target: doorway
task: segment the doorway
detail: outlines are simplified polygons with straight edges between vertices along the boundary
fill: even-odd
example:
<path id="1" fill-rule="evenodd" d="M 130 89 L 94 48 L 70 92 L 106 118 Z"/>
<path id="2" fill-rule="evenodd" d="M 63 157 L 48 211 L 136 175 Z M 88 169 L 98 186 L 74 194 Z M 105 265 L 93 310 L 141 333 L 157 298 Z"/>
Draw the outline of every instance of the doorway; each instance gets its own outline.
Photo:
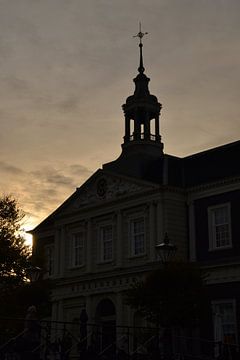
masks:
<path id="1" fill-rule="evenodd" d="M 100 353 L 110 353 L 115 351 L 116 341 L 116 311 L 115 306 L 110 299 L 103 299 L 98 303 L 96 310 L 96 315 L 95 320 L 96 318 L 97 338 L 97 346 Z"/>

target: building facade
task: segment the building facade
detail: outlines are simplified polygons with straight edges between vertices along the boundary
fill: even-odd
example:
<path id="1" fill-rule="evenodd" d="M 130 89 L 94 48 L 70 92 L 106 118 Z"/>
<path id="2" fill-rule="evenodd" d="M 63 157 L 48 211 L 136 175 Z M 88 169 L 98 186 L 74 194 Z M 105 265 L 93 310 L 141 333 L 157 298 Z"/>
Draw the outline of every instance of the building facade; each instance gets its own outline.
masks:
<path id="1" fill-rule="evenodd" d="M 120 326 L 133 326 L 139 323 L 139 317 L 125 304 L 124 293 L 135 280 L 159 266 L 159 260 L 156 253 L 156 245 L 163 242 L 165 232 L 178 248 L 177 256 L 183 260 L 196 261 L 208 272 L 208 286 L 211 297 L 213 313 L 220 314 L 224 339 L 238 344 L 240 306 L 240 250 L 239 231 L 240 169 L 238 163 L 240 152 L 240 141 L 215 148 L 183 158 L 172 156 L 164 153 L 160 132 L 160 117 L 161 105 L 155 96 L 150 94 L 148 84 L 150 79 L 146 76 L 143 64 L 142 45 L 140 40 L 140 63 L 135 81 L 135 93 L 128 98 L 123 106 L 125 121 L 125 131 L 121 154 L 118 159 L 102 166 L 57 209 L 32 231 L 34 237 L 33 255 L 41 251 L 46 255 L 46 270 L 49 276 L 55 280 L 55 287 L 52 294 L 52 320 L 73 322 L 79 320 L 82 309 L 86 309 L 89 323 L 102 323 Z M 213 323 L 209 328 L 209 338 L 214 339 L 214 318 Z"/>

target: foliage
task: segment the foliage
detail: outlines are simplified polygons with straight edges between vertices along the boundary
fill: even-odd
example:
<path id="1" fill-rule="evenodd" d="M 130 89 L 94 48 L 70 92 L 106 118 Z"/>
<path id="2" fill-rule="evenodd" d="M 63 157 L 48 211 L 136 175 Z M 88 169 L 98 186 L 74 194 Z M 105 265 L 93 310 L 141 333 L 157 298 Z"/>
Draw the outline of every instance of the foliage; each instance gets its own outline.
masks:
<path id="1" fill-rule="evenodd" d="M 21 226 L 24 216 L 23 212 L 19 208 L 16 200 L 10 196 L 4 196 L 0 198 L 0 287 L 1 291 L 23 284 L 26 279 L 26 269 L 29 265 L 30 252 L 30 248 L 25 244 L 25 240 L 21 234 Z"/>
<path id="2" fill-rule="evenodd" d="M 139 311 L 145 318 L 154 323 L 165 327 L 174 326 L 181 326 L 186 327 L 191 326 L 201 317 L 207 313 L 208 305 L 208 301 L 206 293 L 205 278 L 200 268 L 192 263 L 178 262 L 173 262 L 164 267 L 152 272 L 148 274 L 144 281 L 136 282 L 127 293 L 127 303 L 133 308 Z"/>
<path id="3" fill-rule="evenodd" d="M 23 331 L 25 317 L 29 306 L 34 305 L 37 307 L 37 315 L 39 318 L 50 315 L 50 303 L 49 301 L 52 283 L 48 280 L 40 280 L 31 284 L 27 278 L 27 270 L 31 265 L 32 258 L 30 248 L 25 244 L 25 240 L 21 234 L 21 228 L 24 217 L 24 214 L 18 205 L 16 200 L 10 196 L 4 196 L 0 198 L 0 344 L 5 342 Z"/>

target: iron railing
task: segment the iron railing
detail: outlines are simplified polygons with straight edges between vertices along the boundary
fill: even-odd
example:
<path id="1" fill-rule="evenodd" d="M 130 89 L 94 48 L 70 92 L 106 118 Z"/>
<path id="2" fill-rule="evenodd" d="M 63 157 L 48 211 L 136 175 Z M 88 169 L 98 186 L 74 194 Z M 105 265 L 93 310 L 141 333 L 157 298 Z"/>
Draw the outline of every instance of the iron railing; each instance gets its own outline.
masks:
<path id="1" fill-rule="evenodd" d="M 240 359 L 238 346 L 236 344 L 216 343 L 210 340 L 194 337 L 180 336 L 174 329 L 161 329 L 153 327 L 140 327 L 116 326 L 113 324 L 90 324 L 77 322 L 63 322 L 42 320 L 42 321 L 33 320 L 33 325 L 31 333 L 25 330 L 21 331 L 10 338 L 6 339 L 6 334 L 12 334 L 22 326 L 24 327 L 24 319 L 0 319 L 2 332 L 0 335 L 0 360 L 89 360 L 99 359 L 104 360 L 112 359 L 121 360 L 166 360 L 210 360 L 217 359 L 231 360 Z M 4 330 L 4 323 L 6 326 Z"/>

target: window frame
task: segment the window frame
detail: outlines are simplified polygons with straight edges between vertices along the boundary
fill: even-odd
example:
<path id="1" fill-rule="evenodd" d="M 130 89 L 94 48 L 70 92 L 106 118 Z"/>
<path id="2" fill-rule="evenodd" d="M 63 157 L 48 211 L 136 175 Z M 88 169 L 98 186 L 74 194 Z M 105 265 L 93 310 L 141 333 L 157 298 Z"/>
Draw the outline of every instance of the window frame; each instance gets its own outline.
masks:
<path id="1" fill-rule="evenodd" d="M 112 223 L 104 223 L 99 225 L 99 262 L 102 263 L 108 263 L 113 261 L 114 257 L 114 227 Z M 105 244 L 107 243 L 111 243 L 111 257 L 107 258 L 104 257 L 105 251 Z M 111 239 L 104 239 L 104 230 L 108 228 L 111 228 Z"/>
<path id="2" fill-rule="evenodd" d="M 227 203 L 223 203 L 208 207 L 208 226 L 209 246 L 209 251 L 223 250 L 232 248 L 232 241 L 231 220 L 231 203 L 229 202 Z M 219 226 L 223 225 L 228 224 L 228 229 L 229 243 L 225 245 L 219 246 L 217 246 L 216 229 L 217 225 L 214 220 L 213 217 L 214 211 L 221 208 L 226 208 L 227 210 L 227 218 L 228 222 L 219 225 Z"/>
<path id="3" fill-rule="evenodd" d="M 85 258 L 85 239 L 86 241 L 85 231 L 81 230 L 80 230 L 73 232 L 71 236 L 71 240 L 70 259 L 70 268 L 76 269 L 74 268 L 80 268 L 84 266 L 85 264 L 86 259 Z M 82 259 L 81 263 L 76 262 L 76 249 L 78 249 L 80 248 L 82 252 Z M 77 237 L 81 234 L 82 245 L 80 246 L 76 246 L 76 243 Z"/>
<path id="4" fill-rule="evenodd" d="M 232 298 L 228 299 L 223 299 L 213 300 L 211 301 L 212 311 L 213 323 L 214 321 L 214 315 L 216 314 L 216 310 L 213 308 L 216 308 L 216 306 L 227 304 L 231 304 L 232 305 L 233 313 L 233 322 L 222 322 L 222 326 L 223 340 L 224 343 L 229 343 L 224 340 L 224 339 L 226 335 L 228 334 L 224 333 L 224 325 L 233 325 L 234 329 L 234 331 L 233 333 L 235 337 L 235 344 L 238 345 L 238 330 L 237 323 L 236 304 L 236 300 L 235 298 Z"/>
<path id="5" fill-rule="evenodd" d="M 129 221 L 129 229 L 130 247 L 130 257 L 138 257 L 145 256 L 146 254 L 146 220 L 144 215 L 138 215 L 140 216 L 135 216 L 130 218 Z M 143 251 L 139 253 L 136 253 L 136 246 L 135 240 L 136 236 L 140 236 L 138 235 L 143 235 Z M 134 233 L 134 223 L 141 219 L 143 223 L 143 231 L 138 233 Z"/>

